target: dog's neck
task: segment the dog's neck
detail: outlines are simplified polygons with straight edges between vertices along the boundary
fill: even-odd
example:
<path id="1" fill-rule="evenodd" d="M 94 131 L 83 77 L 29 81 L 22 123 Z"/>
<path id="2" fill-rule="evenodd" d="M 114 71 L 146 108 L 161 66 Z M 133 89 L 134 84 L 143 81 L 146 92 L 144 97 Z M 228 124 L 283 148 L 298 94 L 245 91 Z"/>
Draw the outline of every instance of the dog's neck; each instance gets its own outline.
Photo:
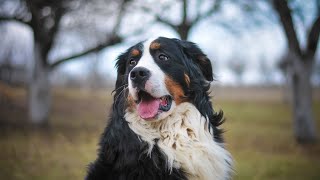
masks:
<path id="1" fill-rule="evenodd" d="M 219 144 L 213 140 L 212 129 L 209 130 L 208 121 L 205 117 L 202 116 L 195 106 L 190 103 L 183 103 L 175 107 L 173 113 L 164 119 L 159 121 L 153 122 L 146 121 L 140 118 L 136 112 L 126 111 L 125 118 L 128 123 L 130 128 L 144 141 L 147 142 L 149 146 L 148 155 L 152 156 L 152 149 L 156 144 L 166 156 L 169 170 L 173 168 L 182 168 L 187 174 L 190 179 L 204 179 L 202 180 L 211 179 L 227 179 L 230 173 L 231 163 L 231 158 L 229 153 Z"/>

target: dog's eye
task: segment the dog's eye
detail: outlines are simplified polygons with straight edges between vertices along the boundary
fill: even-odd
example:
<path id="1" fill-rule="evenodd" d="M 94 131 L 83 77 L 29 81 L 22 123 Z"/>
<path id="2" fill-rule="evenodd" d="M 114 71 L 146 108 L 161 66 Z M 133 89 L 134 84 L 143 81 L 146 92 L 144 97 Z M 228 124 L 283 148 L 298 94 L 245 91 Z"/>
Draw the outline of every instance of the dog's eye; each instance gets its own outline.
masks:
<path id="1" fill-rule="evenodd" d="M 169 60 L 169 57 L 163 54 L 160 54 L 159 57 L 160 60 L 165 61 Z"/>
<path id="2" fill-rule="evenodd" d="M 129 64 L 132 66 L 136 65 L 137 63 L 134 59 L 130 59 Z"/>

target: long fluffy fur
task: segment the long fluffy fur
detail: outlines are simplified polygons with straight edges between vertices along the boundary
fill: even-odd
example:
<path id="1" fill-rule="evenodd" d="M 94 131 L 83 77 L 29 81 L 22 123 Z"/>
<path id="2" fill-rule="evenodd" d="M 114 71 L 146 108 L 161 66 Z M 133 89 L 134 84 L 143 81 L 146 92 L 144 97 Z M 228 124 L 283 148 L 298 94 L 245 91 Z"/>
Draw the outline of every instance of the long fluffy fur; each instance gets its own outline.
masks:
<path id="1" fill-rule="evenodd" d="M 199 179 L 203 180 L 216 179 L 227 179 L 230 173 L 229 171 L 231 162 L 230 154 L 219 144 L 212 140 L 213 135 L 208 128 L 208 122 L 206 118 L 202 116 L 195 106 L 189 103 L 183 103 L 176 107 L 173 113 L 168 117 L 160 121 L 152 122 L 148 122 L 141 119 L 138 114 L 130 112 L 126 113 L 125 118 L 129 123 L 129 127 L 137 134 L 139 135 L 142 140 L 148 143 L 149 147 L 148 153 L 150 156 L 155 143 L 159 146 L 160 150 L 166 154 L 167 158 L 168 167 L 170 171 L 174 168 L 182 168 L 183 172 L 187 172 L 188 179 Z"/>

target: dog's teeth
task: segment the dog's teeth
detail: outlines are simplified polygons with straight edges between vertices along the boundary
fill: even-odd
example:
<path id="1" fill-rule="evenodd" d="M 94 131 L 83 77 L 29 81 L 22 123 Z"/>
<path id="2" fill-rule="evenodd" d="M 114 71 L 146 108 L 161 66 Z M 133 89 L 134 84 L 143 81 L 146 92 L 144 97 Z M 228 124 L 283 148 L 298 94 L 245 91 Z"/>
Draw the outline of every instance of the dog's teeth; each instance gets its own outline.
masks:
<path id="1" fill-rule="evenodd" d="M 164 97 L 160 97 L 160 104 L 165 107 L 168 105 L 168 101 L 167 96 L 162 96 Z"/>
<path id="2" fill-rule="evenodd" d="M 161 102 L 165 100 L 164 96 L 163 98 L 162 96 L 160 99 Z"/>

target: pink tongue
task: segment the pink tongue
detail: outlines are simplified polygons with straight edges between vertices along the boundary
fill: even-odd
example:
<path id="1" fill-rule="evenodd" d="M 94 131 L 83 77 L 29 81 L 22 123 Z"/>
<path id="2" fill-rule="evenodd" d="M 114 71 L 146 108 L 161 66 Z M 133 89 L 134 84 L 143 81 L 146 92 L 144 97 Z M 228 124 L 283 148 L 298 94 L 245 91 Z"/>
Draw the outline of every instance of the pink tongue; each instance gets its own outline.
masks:
<path id="1" fill-rule="evenodd" d="M 149 100 L 143 100 L 139 103 L 138 108 L 138 112 L 141 118 L 145 119 L 146 120 L 153 118 L 157 115 L 160 104 L 160 100 L 158 99 L 151 99 Z"/>

